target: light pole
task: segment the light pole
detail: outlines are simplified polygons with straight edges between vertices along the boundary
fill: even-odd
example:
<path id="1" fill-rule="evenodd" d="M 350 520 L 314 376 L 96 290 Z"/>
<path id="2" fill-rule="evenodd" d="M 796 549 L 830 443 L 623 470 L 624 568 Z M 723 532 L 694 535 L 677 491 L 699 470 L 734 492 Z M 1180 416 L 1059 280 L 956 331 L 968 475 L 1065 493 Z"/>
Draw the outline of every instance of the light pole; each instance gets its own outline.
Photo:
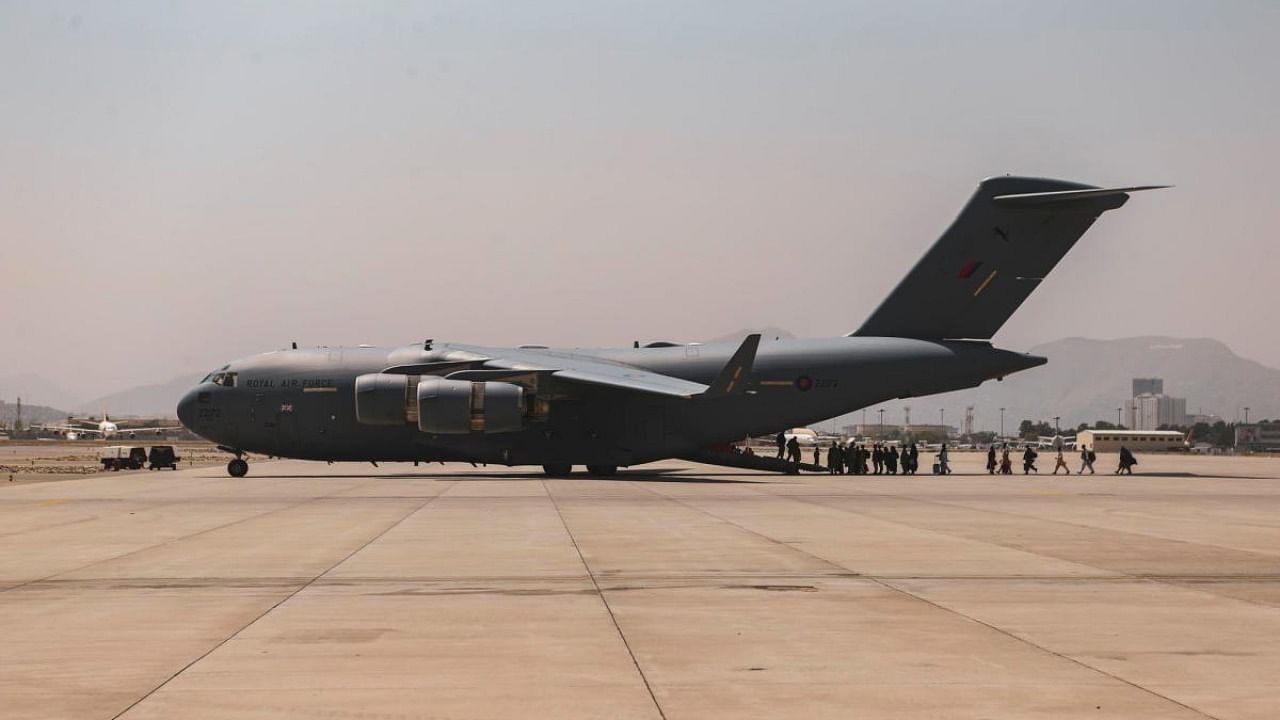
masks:
<path id="1" fill-rule="evenodd" d="M 1116 408 L 1117 416 L 1117 420 L 1116 427 L 1119 428 L 1122 426 L 1121 420 L 1122 408 L 1118 407 Z"/>
<path id="2" fill-rule="evenodd" d="M 879 416 L 879 431 L 878 435 L 879 439 L 883 440 L 884 436 L 884 414 L 885 410 L 882 408 L 878 410 Z"/>
<path id="3" fill-rule="evenodd" d="M 1247 425 L 1249 424 L 1249 415 L 1250 407 L 1245 405 L 1244 410 L 1244 424 Z"/>
<path id="4" fill-rule="evenodd" d="M 1055 433 L 1060 436 L 1060 416 L 1054 416 L 1055 422 Z"/>
<path id="5" fill-rule="evenodd" d="M 1005 407 L 1000 407 L 1000 436 L 1002 440 L 1004 436 L 1004 419 Z"/>

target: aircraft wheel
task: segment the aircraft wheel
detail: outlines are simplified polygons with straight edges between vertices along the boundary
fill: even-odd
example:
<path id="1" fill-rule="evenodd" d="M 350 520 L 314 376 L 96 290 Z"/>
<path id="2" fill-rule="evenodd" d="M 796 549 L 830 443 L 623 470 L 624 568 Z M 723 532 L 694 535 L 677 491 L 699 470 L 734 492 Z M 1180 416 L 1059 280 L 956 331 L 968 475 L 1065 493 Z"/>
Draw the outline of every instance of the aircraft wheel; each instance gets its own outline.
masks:
<path id="1" fill-rule="evenodd" d="M 544 473 L 548 476 L 553 477 L 563 477 L 572 474 L 572 464 L 559 463 L 543 464 Z"/>
<path id="2" fill-rule="evenodd" d="M 616 474 L 617 470 L 617 465 L 588 465 L 587 468 L 588 473 L 595 476 L 612 476 Z"/>
<path id="3" fill-rule="evenodd" d="M 238 458 L 229 462 L 227 468 L 228 473 L 233 477 L 244 477 L 248 472 L 249 467 L 247 462 L 242 459 Z"/>

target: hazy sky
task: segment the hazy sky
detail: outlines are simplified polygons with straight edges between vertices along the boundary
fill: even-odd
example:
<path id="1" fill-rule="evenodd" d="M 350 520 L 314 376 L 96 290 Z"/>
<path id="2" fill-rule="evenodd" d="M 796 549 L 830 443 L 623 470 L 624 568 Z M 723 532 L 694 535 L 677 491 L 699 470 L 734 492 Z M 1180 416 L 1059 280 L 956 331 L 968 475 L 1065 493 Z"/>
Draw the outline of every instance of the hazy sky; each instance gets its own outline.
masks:
<path id="1" fill-rule="evenodd" d="M 843 334 L 855 328 L 950 221 L 981 177 L 1008 172 L 1062 177 L 1099 184 L 1174 183 L 1177 189 L 1142 195 L 1100 221 L 995 340 L 1014 350 L 1059 337 L 1161 334 L 1220 337 L 1243 355 L 1280 367 L 1276 246 L 1280 189 L 1280 2 L 779 2 L 65 3 L 0 3 L 0 376 L 35 371 L 86 397 L 168 377 L 288 344 L 404 344 L 428 337 L 481 343 L 628 344 L 634 339 L 699 339 L 746 327 L 777 325 L 802 335 Z"/>

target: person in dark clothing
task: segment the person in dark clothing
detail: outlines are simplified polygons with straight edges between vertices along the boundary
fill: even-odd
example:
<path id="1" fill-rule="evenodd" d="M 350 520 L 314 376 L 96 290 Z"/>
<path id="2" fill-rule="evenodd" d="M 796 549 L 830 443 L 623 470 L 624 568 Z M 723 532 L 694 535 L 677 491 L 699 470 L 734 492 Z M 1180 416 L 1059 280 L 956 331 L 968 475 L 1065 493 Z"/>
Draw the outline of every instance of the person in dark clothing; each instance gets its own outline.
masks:
<path id="1" fill-rule="evenodd" d="M 896 446 L 889 446 L 885 455 L 885 461 L 887 474 L 897 474 L 898 468 L 899 455 Z"/>
<path id="2" fill-rule="evenodd" d="M 1132 467 L 1138 463 L 1132 452 L 1125 446 L 1120 447 L 1119 465 L 1115 474 L 1127 474 L 1132 475 Z"/>
<path id="3" fill-rule="evenodd" d="M 1096 459 L 1096 455 L 1093 450 L 1086 445 L 1082 447 L 1080 455 L 1081 461 L 1081 467 L 1077 474 L 1082 474 L 1087 467 L 1091 474 L 1095 474 L 1093 464 Z"/>
<path id="4" fill-rule="evenodd" d="M 813 465 L 821 467 L 821 449 L 819 445 L 815 443 L 813 454 Z"/>
<path id="5" fill-rule="evenodd" d="M 1029 445 L 1027 445 L 1024 451 L 1023 457 L 1024 475 L 1030 472 L 1036 472 L 1038 475 L 1038 470 L 1035 465 L 1035 461 L 1038 455 L 1038 453 Z"/>
<path id="6" fill-rule="evenodd" d="M 997 467 L 997 462 L 995 446 L 994 444 L 989 447 L 987 457 L 987 467 L 989 474 L 995 474 Z"/>
<path id="7" fill-rule="evenodd" d="M 1012 466 L 1008 444 L 1004 444 L 1002 452 L 1000 466 L 1000 474 L 1008 475 L 1012 475 Z"/>
<path id="8" fill-rule="evenodd" d="M 797 438 L 793 436 L 786 444 L 788 459 L 792 462 L 799 464 L 801 461 L 801 450 L 799 442 Z"/>
<path id="9" fill-rule="evenodd" d="M 873 474 L 880 475 L 883 471 L 883 462 L 884 464 L 883 452 L 880 445 L 878 443 L 873 445 L 872 454 Z"/>
<path id="10" fill-rule="evenodd" d="M 834 442 L 828 452 L 828 460 L 827 465 L 829 474 L 837 474 L 842 464 L 841 449 L 838 442 Z"/>
<path id="11" fill-rule="evenodd" d="M 777 453 L 776 455 L 777 459 L 783 459 L 786 448 L 786 438 L 784 432 L 779 432 L 776 436 L 775 441 L 777 448 Z"/>
<path id="12" fill-rule="evenodd" d="M 913 441 L 907 450 L 908 464 L 907 471 L 914 476 L 918 470 L 918 447 Z"/>

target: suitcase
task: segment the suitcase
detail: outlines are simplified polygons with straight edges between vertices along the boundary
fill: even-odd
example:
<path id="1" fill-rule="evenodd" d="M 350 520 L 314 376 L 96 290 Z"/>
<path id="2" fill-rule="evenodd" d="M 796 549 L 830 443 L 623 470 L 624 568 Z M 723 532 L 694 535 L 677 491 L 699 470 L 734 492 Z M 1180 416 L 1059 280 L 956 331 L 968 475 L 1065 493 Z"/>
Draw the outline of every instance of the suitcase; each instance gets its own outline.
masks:
<path id="1" fill-rule="evenodd" d="M 942 474 L 941 464 L 935 462 L 932 466 L 932 473 L 936 475 Z"/>

